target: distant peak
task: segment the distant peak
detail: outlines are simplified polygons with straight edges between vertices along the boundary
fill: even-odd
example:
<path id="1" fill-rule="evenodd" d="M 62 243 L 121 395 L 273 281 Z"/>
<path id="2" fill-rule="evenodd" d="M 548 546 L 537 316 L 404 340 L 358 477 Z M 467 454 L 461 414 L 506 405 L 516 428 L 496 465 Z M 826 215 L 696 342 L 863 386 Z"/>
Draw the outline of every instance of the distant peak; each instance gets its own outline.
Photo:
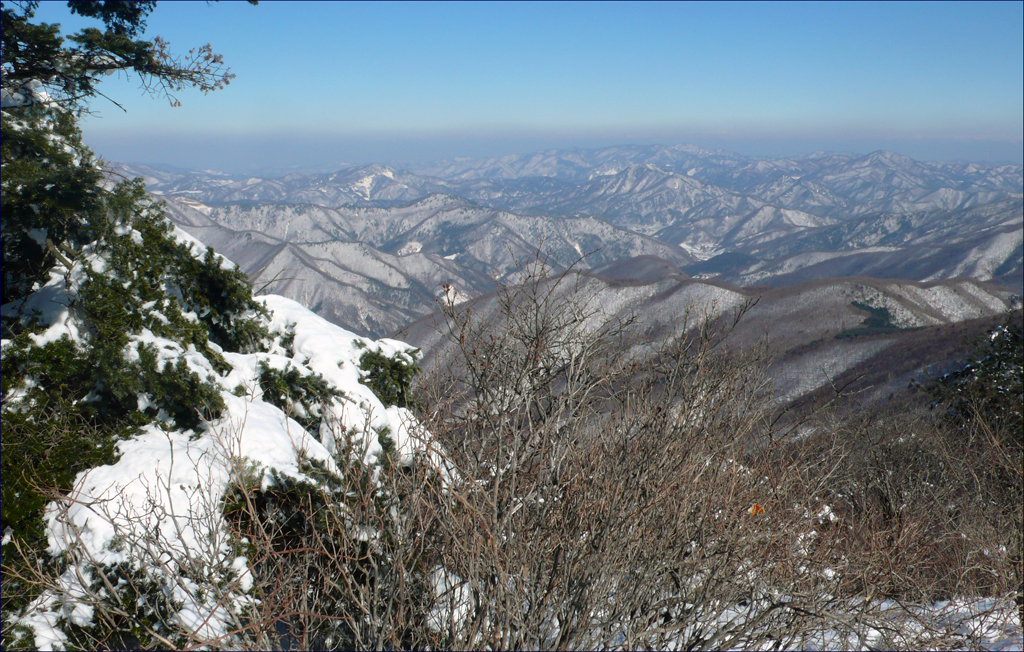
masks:
<path id="1" fill-rule="evenodd" d="M 373 163 L 361 168 L 362 172 L 370 174 L 381 174 L 393 178 L 396 170 L 387 165 L 378 163 Z"/>
<path id="2" fill-rule="evenodd" d="M 628 174 L 640 172 L 654 172 L 662 174 L 669 174 L 669 172 L 651 163 L 633 163 L 624 168 L 621 172 Z"/>
<path id="3" fill-rule="evenodd" d="M 903 164 L 914 163 L 914 160 L 908 157 L 886 150 L 878 150 L 869 154 L 864 158 L 868 161 L 875 162 L 896 163 Z"/>

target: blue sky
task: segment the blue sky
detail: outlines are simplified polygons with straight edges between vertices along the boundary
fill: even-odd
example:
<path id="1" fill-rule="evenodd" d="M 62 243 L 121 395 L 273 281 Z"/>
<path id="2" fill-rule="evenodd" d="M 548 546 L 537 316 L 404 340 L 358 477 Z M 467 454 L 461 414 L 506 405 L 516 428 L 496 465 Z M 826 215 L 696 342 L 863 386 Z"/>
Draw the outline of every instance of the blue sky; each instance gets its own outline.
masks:
<path id="1" fill-rule="evenodd" d="M 165 2 L 149 16 L 147 36 L 161 35 L 178 51 L 210 42 L 237 75 L 227 89 L 207 95 L 182 92 L 180 109 L 139 92 L 137 80 L 109 80 L 101 90 L 126 108 L 127 114 L 100 98 L 92 105 L 101 115 L 85 119 L 86 142 L 108 159 L 249 172 L 273 168 L 314 169 L 376 161 L 396 163 L 456 156 L 492 156 L 555 147 L 643 143 L 690 143 L 748 154 L 777 156 L 826 149 L 866 152 L 885 147 L 917 158 L 1021 162 L 1024 148 L 1024 3 L 766 4 L 617 3 L 413 4 L 305 3 Z M 70 17 L 64 4 L 43 2 L 36 18 L 64 24 L 65 33 L 92 22 Z"/>

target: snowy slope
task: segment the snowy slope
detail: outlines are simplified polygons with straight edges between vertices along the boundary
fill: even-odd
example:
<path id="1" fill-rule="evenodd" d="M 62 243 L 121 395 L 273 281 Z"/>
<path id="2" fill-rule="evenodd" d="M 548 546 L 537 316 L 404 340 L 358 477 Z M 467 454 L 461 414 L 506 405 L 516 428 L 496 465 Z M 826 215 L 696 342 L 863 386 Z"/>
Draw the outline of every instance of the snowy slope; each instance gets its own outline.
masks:
<path id="1" fill-rule="evenodd" d="M 317 483 L 302 470 L 310 462 L 318 462 L 329 472 L 340 473 L 337 462 L 345 454 L 337 437 L 344 433 L 346 448 L 363 464 L 374 467 L 382 456 L 381 433 L 391 433 L 401 464 L 411 464 L 415 452 L 429 445 L 426 434 L 408 410 L 386 406 L 363 381 L 359 358 L 369 350 L 412 365 L 417 355 L 412 346 L 393 340 L 369 340 L 332 324 L 293 301 L 276 295 L 259 299 L 271 315 L 264 322 L 270 333 L 269 347 L 265 352 L 243 353 L 226 351 L 211 342 L 206 352 L 143 329 L 130 338 L 129 348 L 149 345 L 166 361 L 183 360 L 189 369 L 217 387 L 225 406 L 220 416 L 194 431 L 183 429 L 162 411 L 133 438 L 117 443 L 117 461 L 79 473 L 67 499 L 51 503 L 44 514 L 50 555 L 68 554 L 71 561 L 53 589 L 43 594 L 28 609 L 19 623 L 31 630 L 40 649 L 53 649 L 65 643 L 64 626 L 89 623 L 93 607 L 72 597 L 83 594 L 99 568 L 126 563 L 158 573 L 180 608 L 174 617 L 184 631 L 192 631 L 200 639 L 220 639 L 233 627 L 234 617 L 252 601 L 245 593 L 252 582 L 247 558 L 235 554 L 222 513 L 222 497 L 243 466 L 261 475 L 263 487 L 274 482 L 272 472 Z M 90 337 L 88 318 L 77 309 L 76 294 L 86 266 L 99 270 L 105 263 L 104 253 L 86 247 L 75 270 L 55 266 L 48 281 L 22 304 L 2 306 L 5 317 L 38 312 L 43 331 L 32 338 L 36 347 L 65 337 L 80 345 Z M 265 369 L 296 370 L 300 376 L 320 376 L 337 395 L 318 408 L 322 417 L 318 431 L 308 432 L 296 419 L 309 415 L 296 403 L 287 410 L 266 400 L 260 377 Z M 135 546 L 143 532 L 160 532 L 160 550 L 202 557 L 210 584 L 201 584 L 183 571 L 176 575 L 158 553 Z M 207 248 L 179 229 L 172 237 L 189 245 L 192 255 L 202 260 Z M 18 393 L 5 397 L 5 409 L 17 409 Z M 152 403 L 152 396 L 138 395 L 139 411 Z M 220 583 L 231 588 L 215 596 L 208 589 Z M 221 256 L 221 266 L 234 267 Z"/>
<path id="2" fill-rule="evenodd" d="M 310 205 L 208 206 L 192 200 L 170 199 L 167 213 L 179 226 L 240 263 L 258 288 L 271 281 L 268 290 L 294 298 L 323 316 L 360 333 L 381 335 L 396 330 L 417 317 L 433 311 L 446 283 L 465 296 L 476 296 L 494 290 L 494 283 L 508 278 L 540 252 L 561 270 L 575 264 L 588 268 L 623 259 L 652 254 L 682 266 L 694 260 L 680 249 L 591 217 L 550 218 L 522 215 L 481 207 L 454 196 L 434 195 L 399 207 L 346 207 L 331 209 Z"/>

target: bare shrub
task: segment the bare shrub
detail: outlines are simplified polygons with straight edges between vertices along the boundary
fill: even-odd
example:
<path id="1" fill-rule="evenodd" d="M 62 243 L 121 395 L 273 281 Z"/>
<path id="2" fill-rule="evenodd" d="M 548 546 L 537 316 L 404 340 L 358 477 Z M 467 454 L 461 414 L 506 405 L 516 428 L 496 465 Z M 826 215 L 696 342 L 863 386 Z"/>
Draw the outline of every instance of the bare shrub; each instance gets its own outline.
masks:
<path id="1" fill-rule="evenodd" d="M 873 412 L 861 419 L 850 419 L 824 432 L 797 454 L 806 458 L 823 456 L 822 448 L 846 447 L 849 452 L 838 459 L 842 468 L 834 474 L 828 490 L 850 536 L 841 542 L 850 567 L 862 582 L 857 591 L 890 598 L 920 602 L 949 599 L 956 596 L 1001 596 L 1013 591 L 1019 583 L 1019 563 L 1020 515 L 1020 499 L 993 483 L 1000 464 L 996 457 L 1009 455 L 990 433 L 990 423 L 974 422 L 970 434 L 921 413 L 902 411 L 895 413 Z"/>
<path id="2" fill-rule="evenodd" d="M 433 535 L 459 614 L 444 621 L 444 639 L 451 647 L 532 648 L 723 648 L 801 645 L 826 628 L 854 633 L 836 565 L 833 517 L 826 501 L 829 472 L 809 474 L 806 461 L 797 457 L 783 467 L 771 447 L 757 444 L 770 439 L 772 405 L 763 371 L 769 360 L 764 346 L 735 354 L 722 345 L 729 328 L 717 329 L 707 314 L 680 315 L 680 332 L 663 347 L 645 350 L 627 337 L 629 323 L 605 316 L 579 276 L 568 274 L 551 280 L 534 276 L 499 293 L 496 313 L 477 318 L 470 307 L 444 306 L 445 332 L 454 355 L 426 384 L 430 430 L 448 452 L 459 482 L 435 496 L 440 513 Z"/>

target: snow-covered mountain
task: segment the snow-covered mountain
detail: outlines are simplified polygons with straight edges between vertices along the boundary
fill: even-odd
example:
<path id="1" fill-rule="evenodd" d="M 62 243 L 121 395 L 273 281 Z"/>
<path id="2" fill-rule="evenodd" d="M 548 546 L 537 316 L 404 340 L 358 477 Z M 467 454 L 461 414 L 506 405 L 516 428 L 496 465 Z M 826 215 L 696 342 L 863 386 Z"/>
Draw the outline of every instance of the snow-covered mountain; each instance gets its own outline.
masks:
<path id="1" fill-rule="evenodd" d="M 595 217 L 548 218 L 541 216 L 526 216 L 483 207 L 451 195 L 432 195 L 407 205 L 392 208 L 348 206 L 332 209 L 311 205 L 229 205 L 213 207 L 185 198 L 168 200 L 168 213 L 178 226 L 236 261 L 259 287 L 269 283 L 269 290 L 293 298 L 323 316 L 360 333 L 382 335 L 436 309 L 443 285 L 462 296 L 477 296 L 495 289 L 494 283 L 513 280 L 521 266 L 536 258 L 539 252 L 555 271 L 580 264 L 584 269 L 638 256 L 654 256 L 681 267 L 695 261 L 685 251 L 654 239 L 618 228 Z"/>
<path id="2" fill-rule="evenodd" d="M 498 158 L 480 159 L 461 158 L 408 166 L 411 171 L 454 181 L 464 181 L 482 179 L 517 179 L 533 177 L 545 177 L 568 181 L 584 181 L 598 175 L 614 174 L 630 165 L 647 163 L 673 171 L 729 169 L 747 161 L 745 157 L 720 150 L 710 151 L 690 145 L 663 146 L 659 145 L 643 146 L 627 145 L 595 149 L 550 150 L 522 155 L 510 155 Z"/>
<path id="3" fill-rule="evenodd" d="M 1022 166 L 920 162 L 888 151 L 860 155 L 823 152 L 780 159 L 760 159 L 688 146 L 623 146 L 592 150 L 561 150 L 483 160 L 459 159 L 401 169 L 376 164 L 325 174 L 243 179 L 212 172 L 183 172 L 143 166 L 121 166 L 121 175 L 145 177 L 150 192 L 169 200 L 177 224 L 237 260 L 261 284 L 274 280 L 272 288 L 317 308 L 318 313 L 361 333 L 382 335 L 433 309 L 445 283 L 460 297 L 479 296 L 515 274 L 518 265 L 540 253 L 561 270 L 575 263 L 587 269 L 644 256 L 655 256 L 691 275 L 743 285 L 783 285 L 837 276 L 877 276 L 922 281 L 967 276 L 1021 290 Z"/>
<path id="4" fill-rule="evenodd" d="M 740 244 L 745 256 L 726 255 L 686 268 L 692 274 L 712 277 L 743 285 L 765 284 L 782 285 L 835 276 L 866 276 L 913 279 L 924 281 L 965 276 L 984 281 L 993 280 L 1020 293 L 1022 274 L 1022 237 L 1024 233 L 1024 203 L 1018 198 L 965 209 L 936 209 L 905 213 L 886 213 L 864 216 L 785 234 L 775 239 L 758 241 L 754 238 Z"/>
<path id="5" fill-rule="evenodd" d="M 140 176 L 146 180 L 148 191 L 159 196 L 189 197 L 209 204 L 234 203 L 305 203 L 331 207 L 349 203 L 378 202 L 406 202 L 421 198 L 430 193 L 450 191 L 451 187 L 446 181 L 417 175 L 377 164 L 347 169 L 328 174 L 312 175 L 291 174 L 280 178 L 234 177 L 218 173 L 198 172 L 173 174 L 150 166 L 134 165 L 120 166 L 118 171 L 128 177 Z"/>
<path id="6" fill-rule="evenodd" d="M 804 212 L 823 218 L 843 219 L 882 212 L 911 212 L 934 209 L 957 210 L 1021 197 L 1024 187 L 1020 165 L 990 167 L 924 163 L 888 152 L 876 152 L 865 156 L 827 155 L 797 159 L 738 161 L 728 168 L 720 155 L 700 165 L 694 160 L 671 161 L 662 156 L 651 156 L 659 162 L 643 161 L 621 165 L 597 165 L 585 179 L 564 179 L 555 175 L 543 177 L 545 184 L 531 177 L 467 180 L 453 178 L 453 191 L 474 200 L 512 210 L 545 213 L 593 213 L 622 226 L 653 235 L 659 228 L 684 227 L 698 219 L 729 220 L 767 205 Z"/>
<path id="7" fill-rule="evenodd" d="M 999 286 L 963 279 L 926 283 L 858 278 L 836 278 L 771 289 L 747 289 L 716 282 L 688 278 L 650 259 L 637 259 L 579 275 L 579 279 L 549 284 L 554 292 L 573 293 L 588 309 L 598 312 L 595 325 L 611 321 L 628 324 L 622 341 L 635 355 L 653 355 L 659 344 L 681 330 L 731 315 L 745 304 L 752 303 L 728 341 L 747 348 L 770 332 L 775 355 L 770 371 L 778 402 L 786 403 L 815 392 L 858 366 L 887 365 L 896 372 L 873 390 L 887 395 L 893 388 L 905 387 L 924 367 L 966 354 L 964 334 L 984 329 L 950 330 L 953 325 L 977 323 L 992 327 L 1007 309 L 1020 306 L 1019 298 Z M 453 344 L 445 339 L 434 314 L 418 320 L 402 330 L 401 337 L 426 352 L 423 364 L 427 372 L 446 357 Z M 501 318 L 496 294 L 487 294 L 468 303 L 473 313 L 486 322 Z M 861 326 L 867 314 L 857 305 L 886 310 L 892 326 L 871 332 Z M 930 339 L 932 348 L 895 364 L 892 354 L 908 344 Z M 643 315 L 642 319 L 630 320 L 632 315 Z"/>
<path id="8" fill-rule="evenodd" d="M 520 209 L 537 204 L 542 212 L 553 212 L 556 205 L 588 193 L 580 186 L 603 177 L 617 177 L 611 184 L 621 193 L 625 184 L 636 184 L 643 168 L 655 168 L 728 191 L 742 194 L 790 208 L 841 218 L 873 212 L 954 208 L 1018 197 L 1024 192 L 1024 168 L 1019 165 L 984 165 L 976 163 L 921 162 L 892 152 L 879 151 L 864 155 L 822 152 L 788 158 L 762 159 L 683 145 L 677 146 L 622 146 L 591 150 L 556 150 L 490 159 L 459 159 L 409 166 L 402 170 L 379 164 L 348 168 L 329 174 L 291 174 L 278 178 L 236 178 L 221 173 L 171 171 L 143 165 L 121 165 L 122 174 L 144 177 L 151 192 L 163 195 L 186 195 L 205 203 L 256 202 L 311 203 L 332 207 L 351 202 L 411 201 L 433 193 L 452 193 L 475 200 L 505 201 L 505 208 Z M 536 199 L 537 193 L 550 196 L 551 207 Z M 590 186 L 593 192 L 608 191 L 608 183 Z M 612 204 L 606 217 L 612 217 L 618 208 Z"/>

